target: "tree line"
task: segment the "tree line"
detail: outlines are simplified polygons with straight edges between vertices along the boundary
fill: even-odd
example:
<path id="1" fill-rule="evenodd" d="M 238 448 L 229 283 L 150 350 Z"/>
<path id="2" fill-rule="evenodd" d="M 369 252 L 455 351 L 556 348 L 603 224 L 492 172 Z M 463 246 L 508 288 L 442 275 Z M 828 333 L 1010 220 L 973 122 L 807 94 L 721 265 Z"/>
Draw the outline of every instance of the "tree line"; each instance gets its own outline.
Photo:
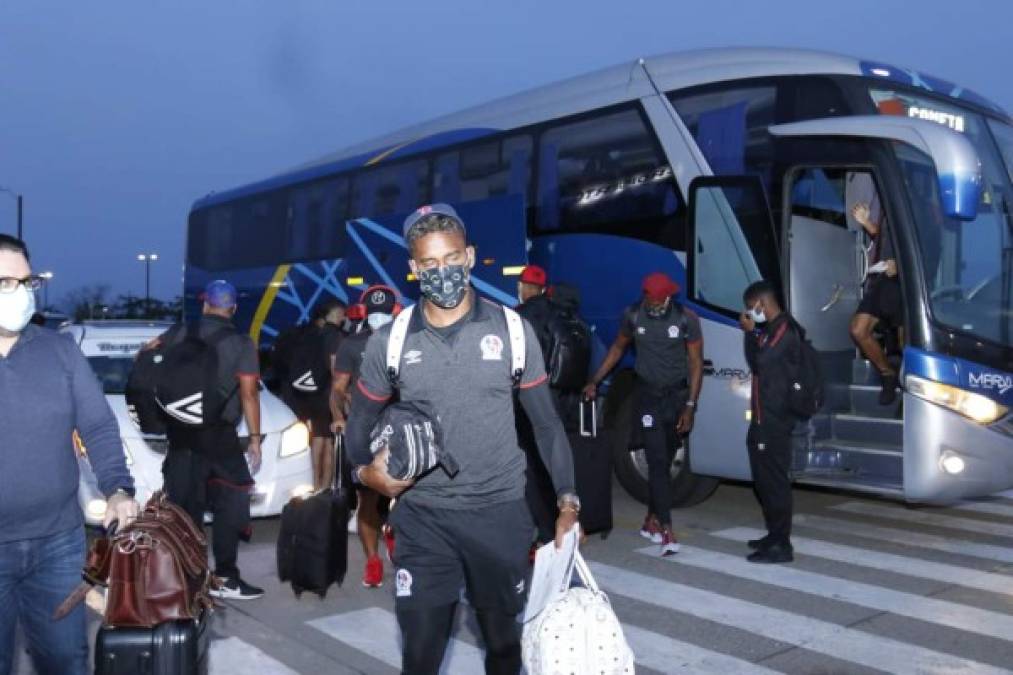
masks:
<path id="1" fill-rule="evenodd" d="M 46 307 L 46 311 L 62 310 L 74 321 L 98 319 L 116 319 L 159 320 L 178 321 L 182 316 L 183 297 L 178 296 L 169 301 L 152 297 L 149 302 L 143 297 L 128 293 L 112 296 L 108 285 L 94 284 L 81 287 L 67 293 L 57 309 Z"/>

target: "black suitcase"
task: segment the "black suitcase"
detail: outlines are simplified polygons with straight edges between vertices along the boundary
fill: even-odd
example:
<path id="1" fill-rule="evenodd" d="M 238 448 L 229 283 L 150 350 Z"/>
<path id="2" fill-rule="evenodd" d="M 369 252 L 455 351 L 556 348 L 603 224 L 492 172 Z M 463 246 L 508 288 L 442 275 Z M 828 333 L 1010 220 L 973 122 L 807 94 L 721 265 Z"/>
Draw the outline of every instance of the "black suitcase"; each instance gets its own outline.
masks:
<path id="1" fill-rule="evenodd" d="M 208 675 L 208 645 L 209 641 L 208 618 L 206 614 L 201 621 L 186 620 L 166 622 L 151 628 L 120 627 L 102 626 L 97 635 L 95 649 L 95 675 Z"/>
<path id="2" fill-rule="evenodd" d="M 278 575 L 282 582 L 290 582 L 297 597 L 305 591 L 313 592 L 323 598 L 332 584 L 342 585 L 347 569 L 349 507 L 342 472 L 338 469 L 336 485 L 306 497 L 295 497 L 283 508 L 277 550 Z M 341 467 L 343 454 L 341 450 L 343 441 L 340 436 L 336 439 L 337 457 L 336 467 Z"/>
<path id="3" fill-rule="evenodd" d="M 580 423 L 578 432 L 568 434 L 573 454 L 576 490 L 581 501 L 580 521 L 583 531 L 588 534 L 599 533 L 605 538 L 613 527 L 612 486 L 612 449 L 608 433 L 600 428 L 597 403 L 580 403 Z"/>

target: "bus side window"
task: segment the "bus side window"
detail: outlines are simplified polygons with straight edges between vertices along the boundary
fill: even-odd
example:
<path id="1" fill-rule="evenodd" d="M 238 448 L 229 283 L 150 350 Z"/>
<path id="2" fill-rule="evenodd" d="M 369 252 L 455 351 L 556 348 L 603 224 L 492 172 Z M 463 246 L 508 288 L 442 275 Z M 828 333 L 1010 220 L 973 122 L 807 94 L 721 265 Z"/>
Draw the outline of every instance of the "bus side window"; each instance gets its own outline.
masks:
<path id="1" fill-rule="evenodd" d="M 500 196 L 523 195 L 526 203 L 530 203 L 529 190 L 533 141 L 529 135 L 507 137 L 503 140 L 487 141 L 437 156 L 434 165 L 433 188 L 433 202 L 462 202 L 479 201 Z"/>
<path id="2" fill-rule="evenodd" d="M 288 228 L 287 259 L 296 260 L 319 258 L 336 258 L 342 256 L 344 223 L 347 208 L 349 187 L 347 179 L 342 178 L 295 188 L 289 194 L 287 221 Z"/>
<path id="3" fill-rule="evenodd" d="M 362 172 L 355 176 L 353 184 L 350 217 L 371 217 L 399 213 L 408 213 L 428 201 L 429 191 L 429 166 L 427 160 L 411 160 Z"/>
<path id="4" fill-rule="evenodd" d="M 638 110 L 631 108 L 553 127 L 542 133 L 539 150 L 536 234 L 549 234 L 557 232 L 610 234 L 647 240 L 671 248 L 681 249 L 685 242 L 682 203 L 670 168 L 656 140 Z"/>

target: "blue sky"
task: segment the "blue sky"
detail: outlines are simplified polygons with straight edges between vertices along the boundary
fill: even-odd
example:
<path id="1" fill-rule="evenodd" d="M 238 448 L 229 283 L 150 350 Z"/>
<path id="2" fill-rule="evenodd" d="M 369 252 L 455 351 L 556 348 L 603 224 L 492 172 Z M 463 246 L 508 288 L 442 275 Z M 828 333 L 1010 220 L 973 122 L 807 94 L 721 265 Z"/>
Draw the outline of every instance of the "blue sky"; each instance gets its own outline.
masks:
<path id="1" fill-rule="evenodd" d="M 153 295 L 167 297 L 180 293 L 185 216 L 193 200 L 209 192 L 255 180 L 380 133 L 491 98 L 641 56 L 704 47 L 753 45 L 820 48 L 908 66 L 955 81 L 1013 110 L 1009 25 L 1013 25 L 1013 2 L 1005 0 L 920 1 L 817 0 L 617 2 L 460 1 L 246 0 L 240 2 L 169 0 L 9 0 L 0 5 L 0 184 L 25 194 L 25 230 L 37 268 L 56 272 L 51 300 L 82 284 L 107 283 L 117 292 L 143 293 L 143 269 L 135 255 L 152 250 L 162 257 L 152 270 Z M 16 219 L 13 201 L 0 194 L 0 231 L 12 231 Z"/>

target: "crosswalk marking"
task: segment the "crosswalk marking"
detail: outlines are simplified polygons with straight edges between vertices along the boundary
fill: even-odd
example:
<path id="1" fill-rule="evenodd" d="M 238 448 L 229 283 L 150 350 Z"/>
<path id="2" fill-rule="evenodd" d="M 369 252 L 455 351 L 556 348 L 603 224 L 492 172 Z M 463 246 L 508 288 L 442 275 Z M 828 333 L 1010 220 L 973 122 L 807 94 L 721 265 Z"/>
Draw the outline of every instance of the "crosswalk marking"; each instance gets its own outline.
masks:
<path id="1" fill-rule="evenodd" d="M 401 668 L 401 647 L 400 632 L 394 613 L 380 608 L 374 607 L 345 613 L 333 615 L 309 621 L 308 625 L 349 646 L 387 664 L 396 669 Z M 441 672 L 451 675 L 458 673 L 479 673 L 484 671 L 484 656 L 482 650 L 460 639 L 452 638 L 448 647 Z"/>
<path id="2" fill-rule="evenodd" d="M 1012 489 L 994 494 L 992 497 L 1013 499 L 1013 489 Z"/>
<path id="3" fill-rule="evenodd" d="M 796 553 L 822 558 L 855 565 L 977 589 L 991 593 L 1013 595 L 1013 576 L 979 571 L 964 567 L 928 561 L 919 558 L 879 552 L 874 550 L 830 543 L 819 540 L 796 536 L 792 536 L 792 543 Z M 759 529 L 738 527 L 710 533 L 713 537 L 742 542 L 764 536 L 767 532 Z"/>
<path id="4" fill-rule="evenodd" d="M 956 510 L 995 515 L 1013 518 L 1013 504 L 1005 502 L 986 502 L 966 502 L 950 507 Z"/>
<path id="5" fill-rule="evenodd" d="M 907 530 L 883 527 L 846 520 L 801 514 L 794 517 L 794 525 L 822 530 L 835 535 L 846 535 L 879 540 L 891 543 L 923 548 L 1006 563 L 1013 563 L 1013 547 L 985 544 Z"/>
<path id="6" fill-rule="evenodd" d="M 747 561 L 744 556 L 721 553 L 684 545 L 679 555 L 661 559 L 670 563 L 709 570 L 743 579 L 756 581 L 821 597 L 845 602 L 956 629 L 1007 640 L 1013 637 L 1013 616 L 956 603 L 816 573 L 789 566 L 756 565 Z M 657 547 L 639 548 L 638 553 L 657 557 Z"/>
<path id="7" fill-rule="evenodd" d="M 1009 672 L 977 662 L 875 635 L 870 633 L 677 583 L 663 580 L 605 564 L 591 563 L 592 570 L 599 584 L 612 594 L 668 609 L 673 609 L 703 619 L 744 630 L 767 638 L 798 646 L 805 649 L 886 672 L 897 673 L 996 674 Z"/>
<path id="8" fill-rule="evenodd" d="M 256 673 L 256 675 L 299 675 L 298 673 L 265 653 L 261 650 L 237 637 L 212 640 L 209 647 L 209 675 L 238 675 L 242 673 Z"/>
<path id="9" fill-rule="evenodd" d="M 949 528 L 989 535 L 1013 538 L 1013 525 L 943 515 L 929 511 L 913 510 L 907 510 L 899 506 L 888 506 L 879 504 L 854 502 L 833 505 L 831 509 L 862 515 L 885 518 L 923 525 Z"/>
<path id="10" fill-rule="evenodd" d="M 634 626 L 623 624 L 623 632 L 635 656 L 636 664 L 666 673 L 700 673 L 710 675 L 764 675 L 778 672 L 750 662 L 706 649 Z"/>

